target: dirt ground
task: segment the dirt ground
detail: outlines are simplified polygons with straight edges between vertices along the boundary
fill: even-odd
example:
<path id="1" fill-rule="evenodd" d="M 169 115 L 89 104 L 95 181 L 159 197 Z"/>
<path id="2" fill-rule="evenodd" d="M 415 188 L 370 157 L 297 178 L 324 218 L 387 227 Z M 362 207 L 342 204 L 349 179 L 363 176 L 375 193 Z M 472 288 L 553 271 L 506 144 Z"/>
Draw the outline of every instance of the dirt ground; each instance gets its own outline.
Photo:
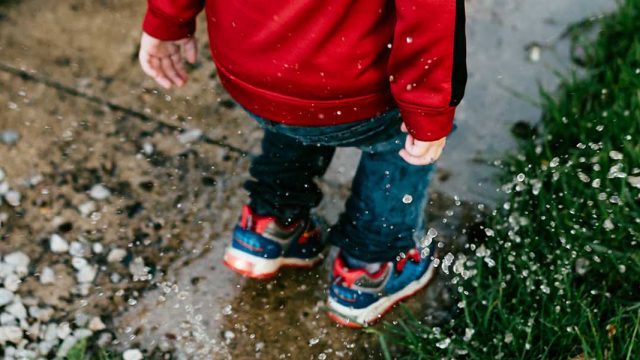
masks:
<path id="1" fill-rule="evenodd" d="M 8 184 L 23 196 L 18 207 L 3 203 L 0 209 L 7 217 L 0 228 L 0 255 L 20 250 L 31 258 L 29 273 L 17 291 L 25 303 L 50 307 L 55 311 L 48 322 L 77 322 L 85 315 L 98 316 L 108 325 L 101 340 L 113 349 L 142 348 L 150 358 L 165 354 L 181 358 L 380 358 L 380 352 L 375 335 L 340 328 L 327 321 L 324 311 L 327 266 L 309 272 L 287 271 L 273 280 L 261 282 L 242 279 L 221 266 L 220 256 L 247 194 L 241 189 L 251 156 L 259 152 L 260 129 L 231 101 L 218 84 L 202 33 L 200 62 L 190 69 L 191 86 L 170 93 L 162 91 L 138 69 L 136 58 L 139 26 L 145 2 L 128 0 L 63 0 L 52 2 L 26 0 L 0 2 L 0 130 L 15 130 L 21 138 L 13 145 L 0 144 L 0 167 L 6 174 Z M 462 247 L 467 241 L 467 225 L 477 221 L 478 208 L 434 193 L 430 210 L 431 225 L 439 230 L 445 253 Z M 448 295 L 445 273 L 422 295 L 408 302 L 409 307 L 432 323 L 448 318 L 452 301 Z M 97 276 L 88 287 L 77 282 L 71 255 L 48 250 L 52 233 L 82 244 L 85 258 L 97 267 Z M 335 219 L 349 190 L 349 184 L 327 180 L 320 183 L 327 196 L 318 212 Z M 55 269 L 56 283 L 43 286 L 38 280 L 45 265 Z M 102 200 L 91 199 L 91 189 L 99 183 L 106 187 L 112 195 Z M 121 261 L 108 262 L 109 251 L 116 248 L 127 250 Z M 182 136 L 191 129 L 202 129 L 203 135 L 187 142 Z M 97 243 L 105 249 L 100 252 L 91 250 Z M 394 311 L 388 319 L 393 320 L 401 311 Z M 93 201 L 92 211 L 82 210 Z M 138 276 L 141 262 L 144 276 Z"/>

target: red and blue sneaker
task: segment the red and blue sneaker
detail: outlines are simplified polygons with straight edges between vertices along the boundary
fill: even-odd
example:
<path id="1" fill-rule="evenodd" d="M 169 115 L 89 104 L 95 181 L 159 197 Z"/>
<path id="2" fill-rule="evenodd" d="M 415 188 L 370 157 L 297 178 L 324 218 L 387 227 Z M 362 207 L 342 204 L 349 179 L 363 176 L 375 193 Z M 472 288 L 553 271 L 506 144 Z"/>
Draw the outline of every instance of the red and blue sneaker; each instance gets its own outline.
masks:
<path id="1" fill-rule="evenodd" d="M 385 262 L 376 272 L 371 273 L 364 269 L 349 269 L 341 255 L 337 256 L 333 267 L 332 282 L 330 286 L 328 304 L 329 310 L 328 314 L 331 319 L 340 324 L 348 327 L 357 328 L 365 327 L 376 322 L 399 302 L 415 294 L 420 290 L 426 287 L 437 271 L 432 260 L 435 242 L 426 250 L 421 250 L 417 248 L 412 249 L 395 261 Z"/>
<path id="2" fill-rule="evenodd" d="M 299 220 L 287 226 L 282 225 L 274 216 L 263 216 L 255 214 L 249 206 L 244 205 L 240 221 L 235 227 L 231 244 L 226 250 L 224 257 L 224 264 L 231 269 L 242 275 L 253 278 L 268 278 L 274 276 L 281 267 L 291 267 L 310 268 L 319 263 L 324 257 L 325 243 L 320 226 L 311 218 Z"/>

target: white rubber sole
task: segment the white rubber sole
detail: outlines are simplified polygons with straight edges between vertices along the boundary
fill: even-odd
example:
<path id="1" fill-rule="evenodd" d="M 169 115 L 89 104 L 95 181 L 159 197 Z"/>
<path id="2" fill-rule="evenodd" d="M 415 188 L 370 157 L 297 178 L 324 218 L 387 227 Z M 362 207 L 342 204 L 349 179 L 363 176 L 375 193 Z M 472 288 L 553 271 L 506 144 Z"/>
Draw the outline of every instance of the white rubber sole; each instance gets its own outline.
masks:
<path id="1" fill-rule="evenodd" d="M 330 313 L 330 317 L 336 321 L 346 326 L 359 327 L 371 325 L 381 318 L 395 305 L 404 299 L 413 295 L 425 287 L 432 279 L 436 273 L 436 269 L 432 261 L 424 275 L 420 278 L 415 280 L 401 290 L 389 296 L 384 297 L 365 308 L 360 309 L 350 308 L 339 303 L 330 297 L 328 301 L 328 308 L 334 313 Z"/>
<path id="2" fill-rule="evenodd" d="M 324 254 L 322 253 L 315 257 L 310 259 L 288 258 L 282 257 L 275 259 L 267 259 L 255 256 L 239 250 L 232 247 L 228 247 L 225 252 L 224 259 L 224 264 L 231 269 L 242 275 L 254 278 L 266 278 L 274 276 L 280 268 L 285 267 L 311 268 L 320 262 L 324 258 Z"/>

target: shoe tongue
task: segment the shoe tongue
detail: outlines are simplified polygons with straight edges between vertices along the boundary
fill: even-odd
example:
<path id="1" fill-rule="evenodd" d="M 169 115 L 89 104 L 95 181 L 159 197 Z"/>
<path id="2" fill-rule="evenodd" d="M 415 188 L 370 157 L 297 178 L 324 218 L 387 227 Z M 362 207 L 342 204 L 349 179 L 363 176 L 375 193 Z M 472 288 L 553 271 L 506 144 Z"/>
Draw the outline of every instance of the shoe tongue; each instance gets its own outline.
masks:
<path id="1" fill-rule="evenodd" d="M 338 256 L 334 264 L 334 277 L 341 277 L 343 282 L 350 286 L 354 284 L 358 280 L 364 277 L 371 279 L 377 279 L 386 272 L 387 263 L 380 264 L 379 268 L 374 272 L 370 272 L 365 268 L 350 268 L 341 256 Z"/>

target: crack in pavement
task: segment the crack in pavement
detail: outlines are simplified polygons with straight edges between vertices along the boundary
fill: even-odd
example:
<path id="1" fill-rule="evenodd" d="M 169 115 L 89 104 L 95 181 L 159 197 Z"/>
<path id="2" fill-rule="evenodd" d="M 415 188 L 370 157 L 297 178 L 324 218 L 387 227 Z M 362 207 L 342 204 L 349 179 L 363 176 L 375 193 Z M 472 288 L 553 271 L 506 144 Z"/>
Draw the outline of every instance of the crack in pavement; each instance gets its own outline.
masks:
<path id="1" fill-rule="evenodd" d="M 15 76 L 19 77 L 24 80 L 41 84 L 74 97 L 83 99 L 92 103 L 108 107 L 110 110 L 122 113 L 139 119 L 145 122 L 155 122 L 168 129 L 175 131 L 180 131 L 184 128 L 171 124 L 132 108 L 121 105 L 95 95 L 92 95 L 43 76 L 0 62 L 0 71 Z M 252 158 L 256 156 L 255 154 L 227 143 L 221 140 L 214 139 L 203 133 L 199 139 L 206 143 L 223 148 L 238 154 L 243 157 L 247 157 Z"/>

